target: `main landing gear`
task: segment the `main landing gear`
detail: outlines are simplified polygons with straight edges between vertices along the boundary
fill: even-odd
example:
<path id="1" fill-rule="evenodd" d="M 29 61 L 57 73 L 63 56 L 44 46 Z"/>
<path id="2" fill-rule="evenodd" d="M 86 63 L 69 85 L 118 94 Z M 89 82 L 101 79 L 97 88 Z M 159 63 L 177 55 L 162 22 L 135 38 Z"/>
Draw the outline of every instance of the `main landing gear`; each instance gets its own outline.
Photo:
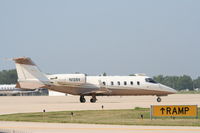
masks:
<path id="1" fill-rule="evenodd" d="M 94 94 L 90 100 L 91 103 L 95 103 L 97 100 L 95 95 Z M 85 103 L 86 101 L 86 100 L 83 95 L 81 96 L 80 97 L 80 101 L 81 103 Z"/>
<path id="2" fill-rule="evenodd" d="M 157 102 L 161 102 L 161 98 L 159 97 L 157 97 Z"/>
<path id="3" fill-rule="evenodd" d="M 80 101 L 81 103 L 85 103 L 86 101 L 87 100 L 83 97 L 85 96 L 80 96 Z"/>
<path id="4" fill-rule="evenodd" d="M 94 94 L 90 100 L 91 103 L 95 103 L 97 100 L 95 95 Z"/>

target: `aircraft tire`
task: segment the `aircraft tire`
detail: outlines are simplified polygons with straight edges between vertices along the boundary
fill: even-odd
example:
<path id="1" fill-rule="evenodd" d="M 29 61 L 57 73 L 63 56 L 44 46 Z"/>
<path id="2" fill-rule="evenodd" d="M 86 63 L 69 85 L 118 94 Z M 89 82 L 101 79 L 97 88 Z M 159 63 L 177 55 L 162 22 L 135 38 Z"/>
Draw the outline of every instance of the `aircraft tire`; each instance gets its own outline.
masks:
<path id="1" fill-rule="evenodd" d="M 92 98 L 90 100 L 91 103 L 95 103 L 97 100 L 98 99 Z"/>
<path id="2" fill-rule="evenodd" d="M 87 100 L 83 97 L 85 96 L 80 96 L 80 101 L 81 103 L 85 103 L 86 101 Z"/>
<path id="3" fill-rule="evenodd" d="M 159 96 L 157 99 L 157 102 L 161 102 L 161 98 Z"/>

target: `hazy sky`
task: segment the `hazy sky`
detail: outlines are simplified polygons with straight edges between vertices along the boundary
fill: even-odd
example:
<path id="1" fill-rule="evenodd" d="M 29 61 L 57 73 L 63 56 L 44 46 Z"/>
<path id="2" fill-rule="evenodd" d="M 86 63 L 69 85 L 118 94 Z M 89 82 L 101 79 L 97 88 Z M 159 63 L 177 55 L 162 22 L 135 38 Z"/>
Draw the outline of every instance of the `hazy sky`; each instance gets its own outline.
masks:
<path id="1" fill-rule="evenodd" d="M 67 73 L 82 72 L 91 75 L 97 75 L 106 71 L 109 75 L 127 75 L 133 73 L 145 73 L 151 76 L 160 74 L 169 75 L 181 75 L 186 74 L 195 78 L 200 75 L 200 0 L 153 0 L 88 0 L 39 0 L 0 0 L 0 70 L 15 68 L 14 62 L 4 60 L 5 58 L 20 57 L 22 56 L 31 57 L 41 70 L 47 73 Z"/>

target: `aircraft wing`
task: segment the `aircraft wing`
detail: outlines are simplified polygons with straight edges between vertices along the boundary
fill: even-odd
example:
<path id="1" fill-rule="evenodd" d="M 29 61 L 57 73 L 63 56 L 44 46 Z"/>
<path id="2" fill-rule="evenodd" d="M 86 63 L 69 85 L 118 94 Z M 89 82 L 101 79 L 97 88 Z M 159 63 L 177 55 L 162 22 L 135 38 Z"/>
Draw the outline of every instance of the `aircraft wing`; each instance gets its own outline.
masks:
<path id="1" fill-rule="evenodd" d="M 97 90 L 96 90 L 83 93 L 82 95 L 95 94 L 104 94 L 102 95 L 110 94 L 112 92 L 110 90 L 102 88 L 101 88 Z"/>
<path id="2" fill-rule="evenodd" d="M 111 89 L 110 91 L 105 85 L 104 86 L 100 80 L 99 79 L 99 84 L 100 88 L 96 90 L 83 93 L 83 95 L 92 94 L 105 94 L 103 95 L 110 94 L 111 93 Z"/>

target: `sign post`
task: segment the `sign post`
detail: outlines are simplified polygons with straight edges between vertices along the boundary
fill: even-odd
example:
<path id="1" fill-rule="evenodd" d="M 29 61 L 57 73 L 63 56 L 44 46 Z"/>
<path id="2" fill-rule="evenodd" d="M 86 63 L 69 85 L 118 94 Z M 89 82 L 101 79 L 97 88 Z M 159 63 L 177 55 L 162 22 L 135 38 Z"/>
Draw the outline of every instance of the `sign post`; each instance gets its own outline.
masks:
<path id="1" fill-rule="evenodd" d="M 193 117 L 198 118 L 198 106 L 196 105 L 151 105 L 151 114 L 150 112 L 151 117 L 150 117 L 152 120 L 152 117 Z"/>

